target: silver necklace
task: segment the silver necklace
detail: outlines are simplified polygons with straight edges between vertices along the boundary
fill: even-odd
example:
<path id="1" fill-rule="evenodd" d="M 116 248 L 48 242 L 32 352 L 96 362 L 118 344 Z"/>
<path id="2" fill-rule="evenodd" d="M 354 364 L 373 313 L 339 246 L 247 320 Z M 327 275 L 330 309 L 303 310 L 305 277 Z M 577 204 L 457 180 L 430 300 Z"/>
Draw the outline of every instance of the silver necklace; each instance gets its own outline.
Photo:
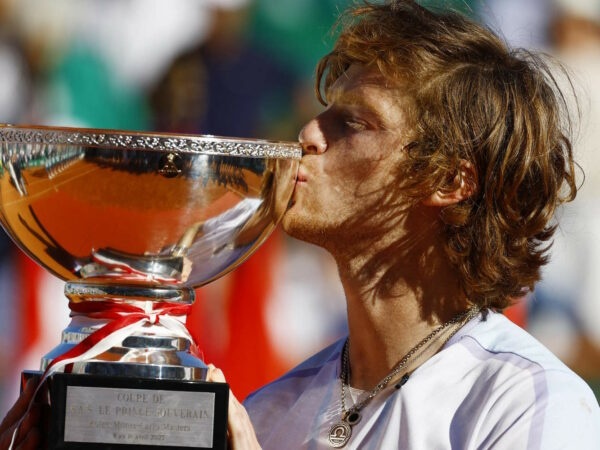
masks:
<path id="1" fill-rule="evenodd" d="M 370 401 L 389 384 L 391 380 L 397 376 L 417 352 L 437 335 L 450 326 L 459 323 L 463 321 L 467 322 L 477 315 L 480 310 L 477 306 L 459 314 L 447 322 L 441 325 L 435 329 L 412 348 L 409 351 L 375 387 L 361 400 L 348 409 L 346 407 L 346 387 L 349 382 L 350 369 L 349 362 L 349 337 L 345 342 L 342 354 L 341 381 L 341 419 L 330 428 L 328 439 L 331 447 L 336 448 L 344 447 L 350 439 L 352 432 L 352 427 L 361 420 L 361 411 L 364 407 Z M 395 389 L 399 389 L 405 384 L 409 377 L 408 373 L 403 375 Z M 446 340 L 446 343 L 460 328 L 458 326 Z"/>

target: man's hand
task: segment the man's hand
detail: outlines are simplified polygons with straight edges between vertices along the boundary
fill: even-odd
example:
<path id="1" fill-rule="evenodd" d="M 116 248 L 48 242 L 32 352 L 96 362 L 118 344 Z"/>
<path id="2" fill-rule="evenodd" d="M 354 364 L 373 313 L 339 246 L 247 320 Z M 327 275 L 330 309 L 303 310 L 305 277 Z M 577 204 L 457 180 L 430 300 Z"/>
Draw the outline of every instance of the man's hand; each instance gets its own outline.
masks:
<path id="1" fill-rule="evenodd" d="M 16 428 L 18 428 L 12 447 L 15 450 L 33 450 L 38 448 L 41 443 L 40 421 L 41 415 L 41 405 L 33 403 L 28 411 L 29 404 L 32 402 L 33 397 L 35 393 L 38 380 L 33 378 L 28 381 L 24 390 L 18 400 L 7 414 L 0 425 L 0 449 L 5 450 L 10 448 L 11 443 Z"/>
<path id="2" fill-rule="evenodd" d="M 232 450 L 260 450 L 261 448 L 256 437 L 255 432 L 247 412 L 243 405 L 239 402 L 230 389 L 229 394 L 228 419 L 228 435 L 229 445 Z M 218 382 L 226 382 L 223 372 L 210 363 L 207 377 L 207 381 Z"/>

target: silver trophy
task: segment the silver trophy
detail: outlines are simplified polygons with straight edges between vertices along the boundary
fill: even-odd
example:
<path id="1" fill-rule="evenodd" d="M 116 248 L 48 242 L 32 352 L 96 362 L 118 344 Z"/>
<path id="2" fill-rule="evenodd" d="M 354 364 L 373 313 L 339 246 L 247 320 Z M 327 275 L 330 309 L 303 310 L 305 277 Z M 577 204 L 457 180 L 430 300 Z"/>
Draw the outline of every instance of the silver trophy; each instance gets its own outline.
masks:
<path id="1" fill-rule="evenodd" d="M 5 230 L 24 252 L 46 269 L 66 282 L 65 291 L 71 311 L 71 322 L 63 332 L 61 342 L 42 358 L 40 371 L 31 372 L 42 378 L 43 394 L 51 403 L 46 448 L 91 449 L 156 447 L 172 449 L 195 448 L 225 448 L 228 387 L 223 383 L 206 383 L 207 366 L 196 354 L 196 345 L 185 327 L 185 318 L 194 299 L 194 289 L 226 274 L 246 259 L 269 236 L 286 209 L 292 194 L 301 150 L 298 144 L 244 139 L 68 128 L 4 126 L 0 126 L 0 220 Z"/>

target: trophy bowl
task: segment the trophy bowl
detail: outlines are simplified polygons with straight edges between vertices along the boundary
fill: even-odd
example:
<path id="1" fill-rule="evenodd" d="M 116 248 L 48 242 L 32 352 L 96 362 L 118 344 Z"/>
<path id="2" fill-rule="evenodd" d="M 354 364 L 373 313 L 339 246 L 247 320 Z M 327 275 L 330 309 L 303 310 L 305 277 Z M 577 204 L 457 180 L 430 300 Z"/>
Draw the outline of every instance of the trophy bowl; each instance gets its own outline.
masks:
<path id="1" fill-rule="evenodd" d="M 297 143 L 219 137 L 92 129 L 1 125 L 0 130 L 0 223 L 17 245 L 44 268 L 66 282 L 65 291 L 71 311 L 71 324 L 63 331 L 61 342 L 42 358 L 40 374 L 49 393 L 52 415 L 47 448 L 131 448 L 154 446 L 164 448 L 224 448 L 225 440 L 228 387 L 222 383 L 206 383 L 207 366 L 197 355 L 194 343 L 185 326 L 185 319 L 194 300 L 194 289 L 226 274 L 245 260 L 270 235 L 285 211 L 293 191 L 301 150 Z"/>

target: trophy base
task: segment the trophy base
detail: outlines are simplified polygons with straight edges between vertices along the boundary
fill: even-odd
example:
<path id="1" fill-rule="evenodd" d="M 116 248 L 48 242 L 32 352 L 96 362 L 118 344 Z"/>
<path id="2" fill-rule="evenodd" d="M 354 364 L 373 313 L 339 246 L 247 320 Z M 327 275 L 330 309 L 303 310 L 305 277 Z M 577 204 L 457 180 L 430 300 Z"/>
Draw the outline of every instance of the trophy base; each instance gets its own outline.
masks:
<path id="1" fill-rule="evenodd" d="M 48 428 L 44 449 L 87 450 L 139 450 L 143 448 L 155 448 L 163 450 L 206 449 L 227 449 L 227 421 L 229 386 L 225 383 L 194 381 L 160 380 L 128 377 L 111 377 L 82 374 L 54 373 L 45 381 L 50 401 L 48 415 L 45 419 Z M 42 372 L 26 371 L 22 374 L 24 380 L 33 376 L 40 377 Z"/>

